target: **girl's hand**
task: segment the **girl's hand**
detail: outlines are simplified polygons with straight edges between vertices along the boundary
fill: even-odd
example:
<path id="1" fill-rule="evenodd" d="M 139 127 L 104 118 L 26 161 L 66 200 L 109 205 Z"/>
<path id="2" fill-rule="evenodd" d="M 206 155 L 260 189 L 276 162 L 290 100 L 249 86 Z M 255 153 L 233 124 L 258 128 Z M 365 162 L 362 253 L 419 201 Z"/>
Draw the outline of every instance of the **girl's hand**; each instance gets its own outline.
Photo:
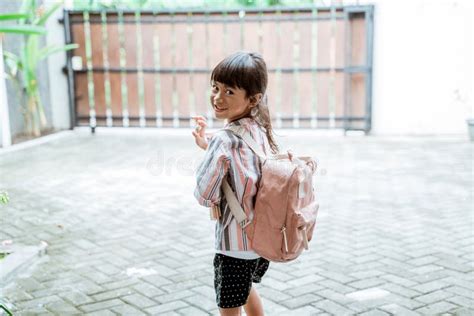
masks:
<path id="1" fill-rule="evenodd" d="M 196 129 L 191 134 L 195 137 L 195 141 L 197 145 L 198 146 L 204 150 L 206 150 L 208 146 L 208 143 L 205 132 L 205 128 L 207 127 L 206 118 L 202 116 L 196 116 L 191 118 L 195 120 L 196 124 Z"/>

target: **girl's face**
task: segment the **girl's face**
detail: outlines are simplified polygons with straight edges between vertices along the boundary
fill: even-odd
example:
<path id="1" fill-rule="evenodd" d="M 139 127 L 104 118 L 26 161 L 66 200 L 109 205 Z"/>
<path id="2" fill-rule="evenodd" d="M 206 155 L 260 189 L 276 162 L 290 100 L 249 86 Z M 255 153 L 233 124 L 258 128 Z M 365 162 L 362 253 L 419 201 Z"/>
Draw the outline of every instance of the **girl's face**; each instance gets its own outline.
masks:
<path id="1" fill-rule="evenodd" d="M 250 100 L 246 96 L 246 91 L 239 88 L 226 86 L 225 84 L 215 81 L 211 83 L 212 87 L 210 99 L 214 112 L 216 119 L 226 119 L 230 122 L 240 118 L 244 116 L 249 111 L 251 104 Z"/>

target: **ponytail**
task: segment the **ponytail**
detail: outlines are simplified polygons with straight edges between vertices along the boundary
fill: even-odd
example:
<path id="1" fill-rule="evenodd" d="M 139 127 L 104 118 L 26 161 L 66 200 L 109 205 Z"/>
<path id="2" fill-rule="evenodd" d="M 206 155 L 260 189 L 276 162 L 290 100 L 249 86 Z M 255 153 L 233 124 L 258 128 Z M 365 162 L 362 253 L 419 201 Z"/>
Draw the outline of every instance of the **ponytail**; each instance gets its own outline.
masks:
<path id="1" fill-rule="evenodd" d="M 264 130 L 266 134 L 271 150 L 273 154 L 277 154 L 279 151 L 278 145 L 275 140 L 272 126 L 270 114 L 269 109 L 267 103 L 267 96 L 265 95 L 255 108 L 252 108 L 251 115 L 255 120 Z"/>

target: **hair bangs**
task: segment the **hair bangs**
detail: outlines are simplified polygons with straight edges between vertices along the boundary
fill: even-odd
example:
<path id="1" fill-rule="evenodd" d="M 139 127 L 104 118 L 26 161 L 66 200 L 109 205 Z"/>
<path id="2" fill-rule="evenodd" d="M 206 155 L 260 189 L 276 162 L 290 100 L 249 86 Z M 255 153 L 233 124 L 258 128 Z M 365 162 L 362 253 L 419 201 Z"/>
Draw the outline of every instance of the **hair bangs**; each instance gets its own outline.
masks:
<path id="1" fill-rule="evenodd" d="M 251 88 L 255 85 L 255 66 L 251 57 L 246 54 L 238 53 L 230 56 L 220 62 L 213 70 L 211 76 L 211 83 L 215 81 L 222 83 L 230 87 L 235 87 L 246 90 L 247 93 L 252 93 L 254 89 Z"/>

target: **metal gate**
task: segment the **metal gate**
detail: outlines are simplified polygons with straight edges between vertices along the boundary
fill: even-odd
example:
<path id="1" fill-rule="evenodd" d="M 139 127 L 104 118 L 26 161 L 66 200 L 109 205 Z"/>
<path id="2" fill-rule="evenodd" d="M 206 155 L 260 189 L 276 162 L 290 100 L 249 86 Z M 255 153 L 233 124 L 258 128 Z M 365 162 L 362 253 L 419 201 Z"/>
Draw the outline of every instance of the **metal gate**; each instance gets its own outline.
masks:
<path id="1" fill-rule="evenodd" d="M 237 50 L 259 51 L 266 61 L 269 73 L 268 95 L 270 108 L 275 127 L 322 128 L 371 131 L 371 109 L 373 30 L 373 6 L 334 6 L 329 7 L 268 8 L 224 11 L 220 10 L 134 11 L 64 11 L 64 20 L 66 43 L 79 43 L 79 49 L 68 52 L 67 67 L 72 126 L 89 126 L 94 130 L 95 126 L 188 127 L 192 124 L 190 117 L 199 114 L 207 116 L 211 126 L 221 126 L 221 122 L 213 120 L 209 99 L 210 90 L 209 77 L 212 67 L 229 54 Z"/>

